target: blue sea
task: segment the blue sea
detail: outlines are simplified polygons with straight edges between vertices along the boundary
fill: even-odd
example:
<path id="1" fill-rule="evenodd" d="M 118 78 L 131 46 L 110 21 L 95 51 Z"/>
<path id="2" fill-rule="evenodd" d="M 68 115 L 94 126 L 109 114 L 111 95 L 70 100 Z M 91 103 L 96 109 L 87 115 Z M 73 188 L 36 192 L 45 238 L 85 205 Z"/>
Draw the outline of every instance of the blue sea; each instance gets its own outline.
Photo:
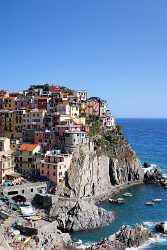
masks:
<path id="1" fill-rule="evenodd" d="M 150 228 L 154 228 L 154 223 L 162 221 L 167 221 L 167 191 L 161 187 L 152 185 L 143 186 L 145 185 L 140 185 L 138 186 L 131 187 L 127 190 L 132 193 L 133 193 L 133 197 L 126 198 L 127 200 L 126 204 L 119 206 L 115 206 L 107 202 L 102 203 L 101 206 L 110 211 L 114 211 L 116 218 L 114 222 L 110 225 L 101 229 L 91 231 L 87 232 L 77 232 L 72 235 L 73 239 L 77 241 L 80 240 L 85 244 L 96 242 L 110 235 L 115 232 L 124 224 L 128 224 L 143 223 Z M 147 161 L 145 162 L 155 163 L 159 165 L 162 169 L 165 174 L 167 174 L 167 119 L 118 119 L 118 123 L 121 125 L 125 135 L 127 138 L 130 144 L 136 152 L 141 161 L 142 162 Z M 167 250 L 167 237 L 157 234 L 155 234 L 155 237 L 146 245 L 142 247 L 142 249 L 161 250 Z M 154 199 L 155 198 L 162 198 L 162 203 L 150 207 L 143 204 L 147 201 Z"/>

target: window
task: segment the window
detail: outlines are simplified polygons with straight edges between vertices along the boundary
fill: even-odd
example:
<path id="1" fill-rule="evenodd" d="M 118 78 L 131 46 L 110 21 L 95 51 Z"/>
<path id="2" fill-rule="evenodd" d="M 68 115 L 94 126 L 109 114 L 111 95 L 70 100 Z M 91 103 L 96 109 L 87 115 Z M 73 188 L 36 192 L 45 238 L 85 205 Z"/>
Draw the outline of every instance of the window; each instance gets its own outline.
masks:
<path id="1" fill-rule="evenodd" d="M 24 193 L 24 190 L 22 190 L 22 193 Z"/>
<path id="2" fill-rule="evenodd" d="M 54 177 L 56 175 L 54 171 L 53 174 Z"/>
<path id="3" fill-rule="evenodd" d="M 42 169 L 41 173 L 44 174 L 44 171 Z"/>
<path id="4" fill-rule="evenodd" d="M 33 188 L 31 188 L 31 192 L 33 192 Z"/>
<path id="5" fill-rule="evenodd" d="M 8 192 L 8 195 L 17 195 L 18 193 L 18 191 L 12 191 Z"/>
<path id="6" fill-rule="evenodd" d="M 49 175 L 49 171 L 48 170 L 47 175 Z"/>
<path id="7" fill-rule="evenodd" d="M 59 177 L 62 176 L 62 172 L 59 172 Z"/>

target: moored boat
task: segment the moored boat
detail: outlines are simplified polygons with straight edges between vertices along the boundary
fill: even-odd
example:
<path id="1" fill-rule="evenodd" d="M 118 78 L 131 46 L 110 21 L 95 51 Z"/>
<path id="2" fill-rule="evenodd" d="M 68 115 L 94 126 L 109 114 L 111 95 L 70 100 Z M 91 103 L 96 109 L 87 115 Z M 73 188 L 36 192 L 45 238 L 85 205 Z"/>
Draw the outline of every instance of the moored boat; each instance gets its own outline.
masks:
<path id="1" fill-rule="evenodd" d="M 159 203 L 163 200 L 159 198 L 155 199 L 154 199 L 151 201 L 155 203 Z"/>
<path id="2" fill-rule="evenodd" d="M 149 201 L 144 204 L 148 206 L 153 206 L 155 203 L 151 201 Z"/>
<path id="3" fill-rule="evenodd" d="M 125 193 L 122 195 L 125 197 L 132 197 L 133 196 L 132 193 L 127 193 L 129 192 Z"/>
<path id="4" fill-rule="evenodd" d="M 122 198 L 118 198 L 117 200 L 118 204 L 124 204 L 125 202 L 126 201 Z"/>

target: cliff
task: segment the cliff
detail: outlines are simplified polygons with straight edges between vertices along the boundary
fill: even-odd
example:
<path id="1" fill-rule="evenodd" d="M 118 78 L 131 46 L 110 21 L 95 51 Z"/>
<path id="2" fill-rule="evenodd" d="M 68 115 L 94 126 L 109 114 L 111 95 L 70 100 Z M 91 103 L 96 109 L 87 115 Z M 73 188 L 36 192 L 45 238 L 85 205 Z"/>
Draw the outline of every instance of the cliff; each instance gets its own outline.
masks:
<path id="1" fill-rule="evenodd" d="M 74 231 L 87 230 L 99 228 L 111 223 L 114 217 L 112 212 L 109 212 L 99 207 L 94 204 L 94 201 L 90 200 L 81 199 L 77 201 L 78 200 L 68 199 L 59 199 L 55 204 L 54 203 L 50 212 L 50 216 L 51 216 L 56 220 L 58 224 L 58 228 L 63 232 L 70 232 Z"/>
<path id="2" fill-rule="evenodd" d="M 122 135 L 116 128 L 114 131 L 97 136 L 87 144 L 81 145 L 74 151 L 71 164 L 66 176 L 65 180 L 59 192 L 61 198 L 57 203 L 53 204 L 50 212 L 50 216 L 54 217 L 57 221 L 60 229 L 63 231 L 86 230 L 103 226 L 109 223 L 113 220 L 113 214 L 104 210 L 104 209 L 98 207 L 94 204 L 95 200 L 104 199 L 110 196 L 115 188 L 121 185 L 130 184 L 142 182 L 144 177 L 144 172 L 136 155 Z"/>
<path id="3" fill-rule="evenodd" d="M 119 185 L 130 184 L 137 182 L 142 182 L 144 177 L 144 172 L 142 168 L 141 169 L 141 164 L 136 155 L 122 135 L 116 130 L 102 135 L 96 136 L 96 138 L 88 144 L 84 145 L 81 145 L 74 151 L 71 166 L 67 174 L 63 189 L 63 195 L 70 197 L 76 197 L 80 198 L 87 197 L 108 197 L 114 188 Z"/>

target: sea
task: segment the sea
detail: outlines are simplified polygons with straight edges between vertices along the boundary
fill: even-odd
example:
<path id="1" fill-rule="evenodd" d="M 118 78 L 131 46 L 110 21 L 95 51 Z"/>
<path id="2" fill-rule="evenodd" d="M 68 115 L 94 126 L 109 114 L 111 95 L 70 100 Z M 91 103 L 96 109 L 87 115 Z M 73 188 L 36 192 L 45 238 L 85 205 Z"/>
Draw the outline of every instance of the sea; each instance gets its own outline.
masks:
<path id="1" fill-rule="evenodd" d="M 121 226 L 126 224 L 131 225 L 138 223 L 143 223 L 145 226 L 154 231 L 154 227 L 157 222 L 167 221 L 167 189 L 163 189 L 162 187 L 154 185 L 137 185 L 127 189 L 127 191 L 132 193 L 133 197 L 126 198 L 126 204 L 118 206 L 110 204 L 108 201 L 102 203 L 100 206 L 115 213 L 115 221 L 110 225 L 100 229 L 84 232 L 76 232 L 72 234 L 73 240 L 82 242 L 82 244 L 87 245 L 94 243 L 116 232 Z M 121 126 L 124 133 L 130 144 L 136 152 L 142 163 L 146 162 L 158 164 L 162 168 L 163 173 L 167 175 L 167 119 L 118 119 L 117 121 Z M 154 238 L 152 239 L 139 249 L 163 250 L 167 250 L 167 236 L 155 233 Z M 151 206 L 146 206 L 145 203 L 155 198 L 160 198 L 162 199 L 161 203 Z M 121 197 L 120 193 L 119 197 Z"/>

